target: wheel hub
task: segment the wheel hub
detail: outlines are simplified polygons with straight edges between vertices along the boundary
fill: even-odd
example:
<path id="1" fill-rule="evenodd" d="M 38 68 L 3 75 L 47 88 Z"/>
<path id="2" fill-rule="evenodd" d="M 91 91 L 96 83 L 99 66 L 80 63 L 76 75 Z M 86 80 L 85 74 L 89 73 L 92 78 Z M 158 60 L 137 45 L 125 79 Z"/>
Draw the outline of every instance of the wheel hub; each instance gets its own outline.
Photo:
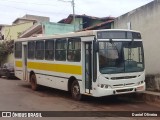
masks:
<path id="1" fill-rule="evenodd" d="M 79 87 L 78 86 L 74 86 L 73 89 L 73 93 L 75 96 L 79 94 Z"/>

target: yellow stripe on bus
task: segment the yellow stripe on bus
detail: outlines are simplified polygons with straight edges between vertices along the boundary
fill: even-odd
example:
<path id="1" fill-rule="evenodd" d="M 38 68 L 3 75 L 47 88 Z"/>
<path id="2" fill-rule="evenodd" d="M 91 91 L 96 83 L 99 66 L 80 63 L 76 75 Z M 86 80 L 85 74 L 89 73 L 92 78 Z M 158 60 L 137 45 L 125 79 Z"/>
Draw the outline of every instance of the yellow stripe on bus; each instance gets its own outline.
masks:
<path id="1" fill-rule="evenodd" d="M 16 61 L 15 64 L 16 67 L 22 67 L 22 61 Z"/>
<path id="2" fill-rule="evenodd" d="M 57 64 L 44 63 L 32 62 L 28 62 L 27 65 L 29 69 L 31 69 L 43 70 L 57 72 L 67 73 L 81 75 L 82 73 L 82 67 L 81 66 L 71 65 Z"/>

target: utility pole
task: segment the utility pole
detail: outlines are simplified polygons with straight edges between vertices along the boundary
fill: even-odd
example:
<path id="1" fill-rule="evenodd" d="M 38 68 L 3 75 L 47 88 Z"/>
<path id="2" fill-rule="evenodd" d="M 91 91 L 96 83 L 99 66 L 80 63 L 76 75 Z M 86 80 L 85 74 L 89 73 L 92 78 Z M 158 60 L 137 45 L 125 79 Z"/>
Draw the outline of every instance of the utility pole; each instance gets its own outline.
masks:
<path id="1" fill-rule="evenodd" d="M 76 27 L 75 18 L 75 4 L 74 0 L 72 0 L 73 13 L 73 17 L 74 27 L 74 31 L 76 31 Z"/>
<path id="2" fill-rule="evenodd" d="M 68 1 L 63 0 L 59 0 L 59 1 L 66 2 L 70 2 L 72 6 L 73 12 L 73 21 L 74 27 L 74 31 L 76 31 L 76 27 L 75 18 L 75 4 L 74 0 Z"/>

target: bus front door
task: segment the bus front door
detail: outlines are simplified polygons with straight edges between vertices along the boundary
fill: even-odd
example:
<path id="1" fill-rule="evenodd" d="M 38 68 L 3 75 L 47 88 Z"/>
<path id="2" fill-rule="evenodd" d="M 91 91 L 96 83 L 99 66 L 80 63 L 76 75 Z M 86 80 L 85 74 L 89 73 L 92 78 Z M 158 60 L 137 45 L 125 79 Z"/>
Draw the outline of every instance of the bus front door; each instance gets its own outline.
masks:
<path id="1" fill-rule="evenodd" d="M 92 88 L 92 42 L 85 42 L 85 93 L 89 93 L 90 95 Z"/>

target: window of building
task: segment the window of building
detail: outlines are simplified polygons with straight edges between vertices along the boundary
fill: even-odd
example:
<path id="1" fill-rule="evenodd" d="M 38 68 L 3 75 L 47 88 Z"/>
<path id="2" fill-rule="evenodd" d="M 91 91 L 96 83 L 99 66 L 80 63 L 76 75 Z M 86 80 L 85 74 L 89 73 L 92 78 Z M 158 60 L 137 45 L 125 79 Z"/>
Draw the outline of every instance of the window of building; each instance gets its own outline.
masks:
<path id="1" fill-rule="evenodd" d="M 16 42 L 15 45 L 15 58 L 22 58 L 22 43 L 20 42 Z"/>
<path id="2" fill-rule="evenodd" d="M 53 60 L 54 58 L 54 41 L 52 40 L 46 40 L 45 43 L 45 59 L 48 60 Z"/>
<path id="3" fill-rule="evenodd" d="M 81 43 L 80 38 L 71 38 L 69 39 L 68 40 L 68 50 L 67 59 L 68 61 L 79 62 L 81 59 Z"/>
<path id="4" fill-rule="evenodd" d="M 61 61 L 66 61 L 66 50 L 67 46 L 66 48 L 67 44 L 66 39 L 57 39 L 55 45 L 56 45 L 55 54 L 55 59 Z"/>
<path id="5" fill-rule="evenodd" d="M 30 59 L 34 59 L 35 57 L 35 42 L 33 41 L 29 42 L 28 43 L 28 58 Z"/>
<path id="6" fill-rule="evenodd" d="M 35 55 L 36 59 L 42 60 L 43 58 L 44 60 L 44 41 L 36 41 L 36 51 L 35 53 L 36 57 Z"/>

